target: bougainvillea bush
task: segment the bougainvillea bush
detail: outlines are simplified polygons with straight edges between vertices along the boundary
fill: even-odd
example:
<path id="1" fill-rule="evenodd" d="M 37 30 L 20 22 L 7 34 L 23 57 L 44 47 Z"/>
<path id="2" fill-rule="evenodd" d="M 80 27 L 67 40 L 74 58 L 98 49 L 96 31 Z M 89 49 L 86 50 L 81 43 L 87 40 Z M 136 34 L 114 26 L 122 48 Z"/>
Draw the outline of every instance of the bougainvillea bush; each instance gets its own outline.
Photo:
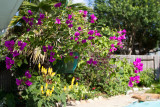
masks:
<path id="1" fill-rule="evenodd" d="M 133 72 L 137 73 L 142 71 L 143 65 L 138 58 L 134 64 L 128 64 L 128 65 L 124 62 L 113 57 L 113 53 L 118 49 L 123 47 L 123 40 L 126 39 L 126 30 L 112 31 L 109 38 L 103 35 L 102 35 L 101 31 L 110 29 L 108 28 L 104 28 L 98 31 L 96 27 L 92 27 L 92 25 L 96 26 L 96 22 L 97 18 L 94 14 L 88 14 L 88 12 L 84 10 L 80 10 L 76 12 L 69 8 L 64 8 L 62 3 L 57 3 L 52 7 L 53 11 L 53 14 L 47 14 L 43 13 L 35 14 L 30 10 L 21 18 L 26 22 L 26 33 L 25 33 L 15 41 L 11 40 L 5 42 L 5 46 L 8 51 L 10 55 L 6 57 L 6 68 L 9 69 L 14 70 L 14 68 L 19 67 L 24 63 L 28 63 L 29 62 L 25 59 L 32 54 L 29 53 L 35 53 L 34 61 L 37 57 L 41 56 L 48 62 L 52 63 L 54 66 L 57 62 L 57 60 L 62 60 L 64 57 L 64 62 L 72 61 L 75 59 L 79 60 L 78 64 L 78 68 L 83 68 L 85 73 L 84 78 L 90 78 L 86 81 L 92 90 L 95 90 L 97 85 L 99 85 L 104 89 L 106 88 L 102 86 L 110 82 L 111 78 L 116 76 L 119 74 L 120 70 L 124 72 L 128 75 L 125 80 L 132 88 L 134 80 L 137 84 L 139 80 L 139 75 L 132 74 Z M 24 77 L 16 79 L 16 84 L 19 85 L 23 84 L 27 86 L 27 90 L 31 90 L 27 92 L 28 98 L 33 97 L 36 92 L 37 95 L 44 94 L 40 97 L 37 97 L 34 101 L 40 100 L 44 97 L 52 95 L 53 91 L 53 87 L 48 89 L 43 90 L 44 84 L 37 84 L 39 79 L 43 77 L 43 83 L 45 83 L 50 78 L 57 73 L 53 74 L 54 69 L 42 69 L 41 66 L 38 67 L 42 72 L 36 71 L 36 67 L 34 66 L 41 62 L 39 61 L 33 63 L 33 66 L 28 68 L 28 70 L 24 72 Z M 64 85 L 60 86 L 57 86 L 57 92 L 53 94 L 54 98 L 55 99 L 60 99 L 55 95 L 59 96 L 62 91 L 61 87 Z M 73 90 L 71 89 L 73 85 L 69 86 L 71 91 L 67 93 L 74 93 L 78 92 L 80 97 L 84 98 L 84 94 L 80 93 L 78 89 Z M 45 100 L 45 103 L 50 104 L 53 99 L 52 97 L 48 97 L 49 99 Z M 53 86 L 58 83 L 51 78 L 52 87 Z M 94 83 L 96 78 L 100 84 Z M 106 80 L 99 79 L 102 77 L 106 77 Z M 44 77 L 48 73 L 51 77 Z M 59 102 L 60 100 L 54 100 L 54 102 Z M 76 52 L 80 55 L 75 55 L 74 52 Z M 38 76 L 37 77 L 34 75 L 41 75 L 40 77 Z M 34 89 L 38 89 L 38 91 L 34 91 Z M 122 75 L 118 78 L 123 78 Z M 45 81 L 44 78 L 48 78 Z M 41 86 L 41 92 L 39 89 Z M 130 75 L 130 80 L 128 79 Z M 81 75 L 81 72 L 78 73 Z"/>

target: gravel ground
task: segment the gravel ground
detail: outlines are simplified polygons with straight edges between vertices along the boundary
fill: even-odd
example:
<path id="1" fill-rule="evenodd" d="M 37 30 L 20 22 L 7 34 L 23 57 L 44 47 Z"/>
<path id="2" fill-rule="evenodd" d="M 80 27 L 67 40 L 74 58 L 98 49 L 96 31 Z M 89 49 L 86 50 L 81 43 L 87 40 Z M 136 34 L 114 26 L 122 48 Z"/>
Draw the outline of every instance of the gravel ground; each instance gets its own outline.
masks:
<path id="1" fill-rule="evenodd" d="M 66 106 L 69 107 L 124 107 L 136 101 L 139 101 L 136 99 L 131 98 L 132 95 L 118 95 L 120 96 L 116 96 L 108 98 L 101 98 L 103 97 L 96 98 L 92 99 L 94 100 L 89 99 L 88 101 L 79 101 L 81 102 L 75 101 L 77 102 L 71 103 L 75 106 Z"/>
<path id="2" fill-rule="evenodd" d="M 144 88 L 141 90 L 137 89 L 139 88 L 134 88 L 133 90 L 129 90 L 127 93 L 127 95 L 122 95 L 114 96 L 109 98 L 97 97 L 99 98 L 90 99 L 86 101 L 85 100 L 72 102 L 71 103 L 72 106 L 66 106 L 69 107 L 127 107 L 125 106 L 132 104 L 130 103 L 136 102 L 139 100 L 137 99 L 131 98 L 133 94 L 138 93 L 136 94 L 141 94 L 146 93 L 144 92 L 150 88 Z"/>

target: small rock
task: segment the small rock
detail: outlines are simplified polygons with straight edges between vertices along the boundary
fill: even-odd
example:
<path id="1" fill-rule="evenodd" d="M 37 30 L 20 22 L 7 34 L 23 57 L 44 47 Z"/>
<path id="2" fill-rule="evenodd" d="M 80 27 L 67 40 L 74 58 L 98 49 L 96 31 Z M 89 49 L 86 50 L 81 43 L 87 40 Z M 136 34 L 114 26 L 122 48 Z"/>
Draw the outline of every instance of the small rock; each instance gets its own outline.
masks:
<path id="1" fill-rule="evenodd" d="M 75 101 L 75 104 L 78 105 L 80 104 L 80 101 Z"/>
<path id="2" fill-rule="evenodd" d="M 130 89 L 129 92 L 128 90 L 126 94 L 128 95 L 133 93 L 132 89 L 131 91 Z"/>
<path id="3" fill-rule="evenodd" d="M 99 96 L 98 99 L 101 100 L 104 98 L 101 96 Z"/>
<path id="4" fill-rule="evenodd" d="M 81 100 L 80 103 L 82 104 L 86 104 L 86 101 L 85 100 Z"/>
<path id="5" fill-rule="evenodd" d="M 134 91 L 138 91 L 140 89 L 136 88 L 133 88 Z"/>
<path id="6" fill-rule="evenodd" d="M 97 98 L 92 99 L 95 101 L 96 101 L 100 100 Z"/>
<path id="7" fill-rule="evenodd" d="M 91 103 L 94 102 L 92 99 L 88 99 L 87 102 Z"/>
<path id="8" fill-rule="evenodd" d="M 70 101 L 70 105 L 75 106 L 76 105 L 75 101 Z"/>
<path id="9" fill-rule="evenodd" d="M 149 87 L 147 88 L 148 87 L 143 87 L 144 90 L 149 90 L 150 88 Z"/>

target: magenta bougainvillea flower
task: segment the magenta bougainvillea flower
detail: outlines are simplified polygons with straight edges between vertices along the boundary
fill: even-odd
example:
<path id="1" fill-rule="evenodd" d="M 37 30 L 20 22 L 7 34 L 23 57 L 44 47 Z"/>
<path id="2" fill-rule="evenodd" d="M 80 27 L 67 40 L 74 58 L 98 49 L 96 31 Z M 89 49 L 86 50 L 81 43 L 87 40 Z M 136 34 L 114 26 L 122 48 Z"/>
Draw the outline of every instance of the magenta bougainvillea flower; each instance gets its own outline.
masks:
<path id="1" fill-rule="evenodd" d="M 86 43 L 86 39 L 84 39 L 83 41 L 82 39 L 82 43 Z"/>
<path id="2" fill-rule="evenodd" d="M 131 87 L 133 87 L 133 84 L 131 80 L 129 80 L 128 86 Z"/>
<path id="3" fill-rule="evenodd" d="M 79 31 L 75 32 L 75 36 L 77 37 L 81 34 L 78 32 Z"/>
<path id="4" fill-rule="evenodd" d="M 82 12 L 83 14 L 83 10 L 79 10 L 80 15 Z"/>
<path id="5" fill-rule="evenodd" d="M 40 14 L 39 16 L 41 20 L 45 18 L 45 15 L 41 13 Z"/>
<path id="6" fill-rule="evenodd" d="M 97 19 L 97 17 L 93 14 L 89 16 L 91 16 L 91 23 L 95 23 L 95 22 Z"/>
<path id="7" fill-rule="evenodd" d="M 80 38 L 76 37 L 78 38 L 75 38 L 75 42 L 76 41 Z"/>
<path id="8" fill-rule="evenodd" d="M 94 61 L 92 62 L 94 66 L 95 65 L 97 64 L 97 61 Z"/>
<path id="9" fill-rule="evenodd" d="M 70 52 L 69 55 L 72 56 L 73 56 L 73 52 Z"/>
<path id="10" fill-rule="evenodd" d="M 56 60 L 57 59 L 52 57 L 54 56 L 50 56 L 50 57 L 49 61 L 52 62 Z"/>
<path id="11" fill-rule="evenodd" d="M 9 69 L 11 68 L 14 63 L 14 60 L 10 59 L 12 58 L 6 57 L 6 61 L 5 59 L 6 64 L 6 68 Z"/>
<path id="12" fill-rule="evenodd" d="M 53 57 L 55 54 L 56 53 L 52 52 L 49 54 Z"/>
<path id="13" fill-rule="evenodd" d="M 21 52 L 27 44 L 27 43 L 20 41 L 18 41 L 18 47 L 19 45 Z"/>
<path id="14" fill-rule="evenodd" d="M 31 84 L 33 83 L 28 80 L 24 83 L 28 86 L 33 85 Z"/>
<path id="15" fill-rule="evenodd" d="M 53 46 L 48 45 L 48 50 L 52 50 L 53 48 Z"/>
<path id="16" fill-rule="evenodd" d="M 31 21 L 28 23 L 31 27 L 33 24 L 33 22 Z"/>
<path id="17" fill-rule="evenodd" d="M 113 45 L 112 43 L 111 48 L 109 51 L 109 52 L 113 53 L 111 52 L 117 51 L 117 48 L 114 47 L 114 43 Z"/>
<path id="18" fill-rule="evenodd" d="M 28 14 L 31 15 L 33 14 L 31 10 L 28 10 Z"/>
<path id="19" fill-rule="evenodd" d="M 93 35 L 94 31 L 95 30 L 89 30 L 88 34 L 91 35 Z"/>
<path id="20" fill-rule="evenodd" d="M 71 28 L 73 27 L 73 24 L 69 24 L 68 27 Z"/>
<path id="21" fill-rule="evenodd" d="M 22 18 L 27 24 L 29 21 L 29 19 L 25 16 L 23 16 Z"/>
<path id="22" fill-rule="evenodd" d="M 114 34 L 113 38 L 112 36 L 108 39 L 112 40 L 116 40 L 117 38 Z"/>
<path id="23" fill-rule="evenodd" d="M 56 20 L 55 24 L 61 24 L 61 23 L 60 19 L 56 18 Z"/>
<path id="24" fill-rule="evenodd" d="M 132 82 L 136 81 L 137 85 L 139 83 L 140 77 L 141 76 L 136 75 L 138 76 L 132 77 L 131 76 L 128 84 L 129 87 L 133 87 L 133 83 Z"/>
<path id="25" fill-rule="evenodd" d="M 89 35 L 88 40 L 91 40 L 95 38 L 96 37 L 90 36 Z"/>
<path id="26" fill-rule="evenodd" d="M 91 57 L 88 62 L 87 60 L 88 65 L 89 64 L 92 64 L 93 60 Z"/>
<path id="27" fill-rule="evenodd" d="M 21 85 L 21 84 L 23 80 L 21 79 L 22 80 L 16 79 L 16 83 L 18 86 Z"/>
<path id="28" fill-rule="evenodd" d="M 36 24 L 41 25 L 42 23 L 42 22 L 40 18 L 38 19 L 38 23 Z"/>
<path id="29" fill-rule="evenodd" d="M 81 31 L 81 27 L 78 27 L 78 30 Z"/>
<path id="30" fill-rule="evenodd" d="M 66 24 L 70 24 L 72 22 L 70 20 L 66 20 Z"/>
<path id="31" fill-rule="evenodd" d="M 87 62 L 90 66 L 91 64 L 96 65 L 97 63 L 97 61 L 93 61 L 93 59 L 91 57 L 88 62 L 87 60 Z"/>
<path id="32" fill-rule="evenodd" d="M 78 56 L 73 57 L 76 59 L 78 59 Z"/>
<path id="33" fill-rule="evenodd" d="M 28 28 L 27 31 L 28 32 L 31 30 Z"/>
<path id="34" fill-rule="evenodd" d="M 86 17 L 88 12 L 87 11 L 83 11 L 83 17 Z"/>
<path id="35" fill-rule="evenodd" d="M 13 51 L 15 42 L 12 40 L 10 41 L 5 41 L 5 46 L 7 47 L 10 52 L 12 52 Z"/>
<path id="36" fill-rule="evenodd" d="M 111 44 L 111 47 L 114 47 L 114 44 Z"/>
<path id="37" fill-rule="evenodd" d="M 29 73 L 28 69 L 25 73 L 26 78 L 30 78 L 29 79 L 33 76 Z"/>
<path id="38" fill-rule="evenodd" d="M 68 19 L 71 19 L 72 17 L 72 15 L 68 14 Z"/>
<path id="39" fill-rule="evenodd" d="M 43 51 L 46 52 L 47 52 L 47 47 L 45 46 L 43 46 Z"/>
<path id="40" fill-rule="evenodd" d="M 143 63 L 141 63 L 141 58 L 137 58 L 136 61 L 133 62 L 133 64 L 135 67 L 136 68 L 135 73 L 139 73 L 139 72 L 143 71 Z"/>
<path id="41" fill-rule="evenodd" d="M 102 37 L 102 35 L 100 33 L 96 32 L 95 31 L 95 36 Z"/>
<path id="42" fill-rule="evenodd" d="M 54 5 L 55 8 L 56 6 L 56 8 L 61 6 L 63 4 L 61 2 Z"/>
<path id="43" fill-rule="evenodd" d="M 73 37 L 70 37 L 70 40 L 73 40 Z"/>
<path id="44" fill-rule="evenodd" d="M 13 57 L 19 56 L 19 54 L 16 49 L 13 53 Z"/>

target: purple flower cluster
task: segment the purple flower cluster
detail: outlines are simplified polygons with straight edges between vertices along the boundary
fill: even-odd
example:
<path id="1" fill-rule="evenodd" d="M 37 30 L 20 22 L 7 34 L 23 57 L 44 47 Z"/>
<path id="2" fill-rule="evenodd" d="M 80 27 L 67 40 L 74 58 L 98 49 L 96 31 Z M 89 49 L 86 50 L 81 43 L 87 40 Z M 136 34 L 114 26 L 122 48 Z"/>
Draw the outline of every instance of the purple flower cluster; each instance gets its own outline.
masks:
<path id="1" fill-rule="evenodd" d="M 88 34 L 91 35 L 95 34 L 94 33 L 94 30 L 89 30 Z"/>
<path id="2" fill-rule="evenodd" d="M 52 62 L 56 60 L 54 57 L 55 53 L 53 52 L 50 53 L 50 57 L 49 61 Z"/>
<path id="3" fill-rule="evenodd" d="M 54 5 L 55 8 L 56 6 L 56 8 L 61 6 L 63 4 L 60 2 Z"/>
<path id="4" fill-rule="evenodd" d="M 29 79 L 33 76 L 29 73 L 28 69 L 25 73 L 26 78 Z M 21 84 L 23 81 L 23 79 L 19 80 L 20 79 L 16 79 L 16 83 L 17 85 L 21 85 Z M 26 80 L 25 84 L 28 86 L 32 85 L 32 81 L 31 83 L 29 80 Z"/>
<path id="5" fill-rule="evenodd" d="M 97 17 L 93 14 L 89 16 L 91 16 L 91 23 L 95 23 L 95 22 L 97 19 Z"/>
<path id="6" fill-rule="evenodd" d="M 125 29 L 121 31 L 118 31 L 118 34 L 121 36 L 116 37 L 115 35 L 110 37 L 109 39 L 112 40 L 117 40 L 118 41 L 117 46 L 120 46 L 118 47 L 123 48 L 123 45 L 122 40 L 126 39 L 125 34 L 126 36 L 126 30 Z M 113 52 L 117 50 L 117 48 L 116 48 L 112 45 L 110 50 L 108 51 Z"/>
<path id="7" fill-rule="evenodd" d="M 86 17 L 88 12 L 87 11 L 83 11 L 83 17 Z"/>
<path id="8" fill-rule="evenodd" d="M 73 56 L 73 52 L 70 52 L 69 55 L 72 56 Z"/>
<path id="9" fill-rule="evenodd" d="M 78 59 L 78 56 L 73 57 L 76 59 Z"/>
<path id="10" fill-rule="evenodd" d="M 19 86 L 22 82 L 24 80 L 20 79 L 22 80 L 16 79 L 16 84 Z"/>
<path id="11" fill-rule="evenodd" d="M 12 40 L 10 41 L 5 41 L 5 46 L 7 47 L 10 52 L 12 52 L 13 51 L 15 42 Z"/>
<path id="12" fill-rule="evenodd" d="M 46 52 L 47 52 L 47 47 L 45 46 L 43 46 L 43 51 Z"/>
<path id="13" fill-rule="evenodd" d="M 41 13 L 40 14 L 38 20 L 37 25 L 42 25 L 42 21 L 45 17 L 45 15 Z"/>
<path id="14" fill-rule="evenodd" d="M 114 44 L 112 44 L 111 47 L 112 48 L 108 51 L 112 52 L 117 51 L 117 48 L 114 47 Z"/>
<path id="15" fill-rule="evenodd" d="M 73 26 L 71 18 L 72 18 L 72 15 L 68 14 L 68 20 L 66 20 L 66 24 L 67 24 L 69 28 L 72 28 Z"/>
<path id="16" fill-rule="evenodd" d="M 6 64 L 6 68 L 9 69 L 11 68 L 14 63 L 14 60 L 10 59 L 12 58 L 6 57 L 6 62 L 5 60 Z"/>
<path id="17" fill-rule="evenodd" d="M 20 41 L 18 41 L 18 47 L 19 45 L 21 52 L 27 44 L 27 43 Z"/>
<path id="18" fill-rule="evenodd" d="M 48 50 L 52 50 L 53 48 L 53 46 L 48 45 Z M 46 52 L 47 52 L 47 47 L 45 46 L 43 46 L 43 51 Z"/>
<path id="19" fill-rule="evenodd" d="M 19 54 L 16 49 L 13 53 L 13 57 L 19 56 Z"/>
<path id="20" fill-rule="evenodd" d="M 136 58 L 136 61 L 133 62 L 133 64 L 135 67 L 136 68 L 134 72 L 137 74 L 138 73 L 142 71 L 143 69 L 143 63 L 141 63 L 141 58 Z M 131 82 L 136 81 L 137 85 L 139 83 L 140 77 L 141 76 L 136 76 L 134 77 L 130 77 L 130 80 L 128 84 L 129 87 L 133 87 L 133 83 Z"/>
<path id="21" fill-rule="evenodd" d="M 139 58 L 137 58 L 136 61 L 133 62 L 134 67 L 135 65 L 136 70 L 133 72 L 138 73 L 142 71 L 143 71 L 143 63 L 141 63 L 141 59 Z"/>
<path id="22" fill-rule="evenodd" d="M 30 78 L 29 79 L 33 76 L 29 73 L 29 71 L 28 69 L 25 73 L 26 78 Z"/>
<path id="23" fill-rule="evenodd" d="M 136 76 L 134 77 L 130 77 L 130 80 L 128 84 L 129 87 L 133 87 L 133 83 L 132 82 L 136 81 L 137 85 L 139 83 L 140 77 L 141 76 Z"/>
<path id="24" fill-rule="evenodd" d="M 28 10 L 28 14 L 31 15 L 33 14 L 31 10 Z"/>
<path id="25" fill-rule="evenodd" d="M 90 66 L 91 64 L 96 65 L 97 63 L 97 61 L 93 61 L 93 59 L 91 57 L 88 62 L 87 60 L 87 62 Z"/>
<path id="26" fill-rule="evenodd" d="M 55 24 L 61 24 L 61 22 L 59 18 L 56 18 Z"/>
<path id="27" fill-rule="evenodd" d="M 80 15 L 82 13 L 83 13 L 83 17 L 86 17 L 88 12 L 87 11 L 79 10 Z"/>
<path id="28" fill-rule="evenodd" d="M 33 85 L 31 84 L 33 83 L 28 80 L 24 83 L 28 86 Z"/>

